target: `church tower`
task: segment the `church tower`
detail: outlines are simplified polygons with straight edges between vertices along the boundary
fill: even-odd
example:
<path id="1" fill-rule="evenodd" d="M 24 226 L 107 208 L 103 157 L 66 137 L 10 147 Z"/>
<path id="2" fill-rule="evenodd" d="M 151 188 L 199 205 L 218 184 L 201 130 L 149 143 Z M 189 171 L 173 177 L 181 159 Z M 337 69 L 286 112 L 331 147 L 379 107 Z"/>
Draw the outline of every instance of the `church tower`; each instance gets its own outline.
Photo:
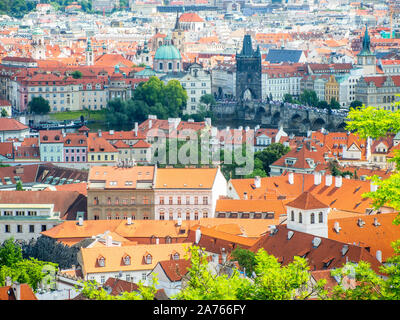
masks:
<path id="1" fill-rule="evenodd" d="M 252 46 L 252 40 L 250 35 L 245 35 L 244 37 L 242 51 L 236 54 L 236 62 L 237 66 L 236 77 L 236 95 L 237 99 L 241 101 L 245 100 L 262 99 L 262 86 L 261 75 L 262 71 L 261 64 L 261 55 L 259 47 L 257 45 L 257 50 L 254 50 Z"/>
<path id="2" fill-rule="evenodd" d="M 36 60 L 45 60 L 46 58 L 46 47 L 44 43 L 44 34 L 42 30 L 38 28 L 35 28 L 32 34 L 32 48 L 33 46 L 32 54 L 32 58 Z"/>
<path id="3" fill-rule="evenodd" d="M 89 39 L 87 40 L 86 57 L 86 65 L 89 66 L 93 66 L 94 64 L 94 57 L 93 50 L 91 44 L 91 40 Z"/>
<path id="4" fill-rule="evenodd" d="M 184 53 L 185 36 L 185 32 L 181 27 L 179 21 L 178 10 L 177 13 L 175 25 L 173 30 L 172 31 L 172 45 L 173 45 L 182 53 Z"/>
<path id="5" fill-rule="evenodd" d="M 375 53 L 372 52 L 370 46 L 370 37 L 368 33 L 368 29 L 366 25 L 363 41 L 362 48 L 362 49 L 358 55 L 357 56 L 357 65 L 363 69 L 363 75 L 372 75 L 376 74 L 376 57 Z"/>
<path id="6" fill-rule="evenodd" d="M 329 206 L 316 199 L 310 192 L 305 192 L 298 196 L 297 198 L 286 204 L 287 216 L 287 228 L 294 231 L 300 231 L 320 237 L 328 238 L 328 214 L 330 209 Z M 315 183 L 320 183 L 321 177 L 316 174 L 315 179 Z"/>

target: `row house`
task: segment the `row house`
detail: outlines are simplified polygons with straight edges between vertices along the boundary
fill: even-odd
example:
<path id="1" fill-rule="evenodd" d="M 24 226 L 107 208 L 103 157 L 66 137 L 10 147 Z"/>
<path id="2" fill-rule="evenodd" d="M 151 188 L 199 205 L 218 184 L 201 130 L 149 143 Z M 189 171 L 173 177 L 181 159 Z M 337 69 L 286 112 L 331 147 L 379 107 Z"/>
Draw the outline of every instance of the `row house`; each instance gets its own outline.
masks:
<path id="1" fill-rule="evenodd" d="M 258 128 L 256 125 L 255 132 L 254 152 L 261 151 L 264 149 L 269 145 L 273 143 L 279 143 L 281 139 L 281 137 L 288 136 L 286 132 L 283 131 L 283 127 L 278 128 L 280 129 L 262 128 Z"/>
<path id="2" fill-rule="evenodd" d="M 136 166 L 128 168 L 105 166 L 92 166 L 89 171 L 88 184 L 88 220 L 122 219 L 126 219 L 130 218 L 131 220 L 140 219 L 154 219 L 154 193 L 152 189 L 153 179 L 155 172 L 155 167 L 151 166 Z"/>
<path id="3" fill-rule="evenodd" d="M 87 161 L 91 163 L 115 163 L 118 159 L 118 150 L 102 136 L 102 132 L 98 130 L 98 133 L 88 133 L 87 142 Z"/>
<path id="4" fill-rule="evenodd" d="M 383 76 L 378 76 L 362 77 L 356 86 L 355 91 L 356 100 L 360 101 L 367 106 L 371 106 L 384 109 L 393 111 L 398 109 L 398 106 L 395 104 L 400 100 L 397 95 L 400 93 L 400 76 L 395 76 L 385 75 Z"/>
<path id="5" fill-rule="evenodd" d="M 40 157 L 40 161 L 47 162 L 63 162 L 64 158 L 64 136 L 62 130 L 40 130 L 39 133 L 39 143 Z"/>
<path id="6" fill-rule="evenodd" d="M 87 147 L 88 149 L 87 139 L 86 135 L 79 133 L 69 133 L 64 135 L 64 156 L 63 161 L 67 163 L 83 163 L 87 162 Z"/>
<path id="7" fill-rule="evenodd" d="M 281 67 L 279 68 L 275 67 L 273 68 L 264 68 L 262 72 L 262 98 L 265 99 L 271 96 L 273 100 L 279 101 L 283 100 L 285 94 L 290 94 L 295 97 L 299 97 L 300 93 L 300 82 L 303 77 L 303 73 L 297 70 L 293 70 L 293 68 L 285 67 Z"/>
<path id="8" fill-rule="evenodd" d="M 232 98 L 236 96 L 236 65 L 227 63 L 220 63 L 215 67 L 211 70 L 212 86 L 212 92 L 217 99 L 223 99 Z"/>
<path id="9" fill-rule="evenodd" d="M 77 192 L 73 191 L 61 191 L 57 192 L 51 191 L 2 191 L 0 194 L 0 243 L 12 237 L 16 240 L 28 242 L 32 239 L 39 237 L 41 232 L 51 228 L 65 220 L 68 215 L 80 212 L 83 214 L 86 210 L 86 204 L 85 197 Z"/>
<path id="10" fill-rule="evenodd" d="M 329 75 L 325 74 L 319 74 L 317 75 L 307 75 L 302 78 L 300 82 L 300 91 L 302 92 L 305 90 L 311 90 L 315 91 L 318 98 L 321 101 L 325 100 L 325 85 L 329 79 L 330 77 Z"/>
<path id="11" fill-rule="evenodd" d="M 155 220 L 198 220 L 202 218 L 214 217 L 216 203 L 220 196 L 226 196 L 226 181 L 219 168 L 173 168 L 157 169 L 155 175 L 154 187 L 155 201 Z"/>

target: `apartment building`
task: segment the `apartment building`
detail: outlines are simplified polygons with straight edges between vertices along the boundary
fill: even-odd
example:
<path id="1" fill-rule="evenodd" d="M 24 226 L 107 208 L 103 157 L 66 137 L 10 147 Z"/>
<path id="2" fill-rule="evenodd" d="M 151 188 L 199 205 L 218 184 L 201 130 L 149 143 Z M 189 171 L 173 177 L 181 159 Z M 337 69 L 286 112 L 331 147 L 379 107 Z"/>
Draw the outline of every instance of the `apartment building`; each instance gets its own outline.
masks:
<path id="1" fill-rule="evenodd" d="M 154 193 L 152 189 L 153 180 L 155 172 L 155 167 L 151 166 L 138 166 L 127 168 L 112 166 L 92 166 L 89 171 L 88 184 L 88 219 L 94 220 L 115 219 L 154 219 Z"/>

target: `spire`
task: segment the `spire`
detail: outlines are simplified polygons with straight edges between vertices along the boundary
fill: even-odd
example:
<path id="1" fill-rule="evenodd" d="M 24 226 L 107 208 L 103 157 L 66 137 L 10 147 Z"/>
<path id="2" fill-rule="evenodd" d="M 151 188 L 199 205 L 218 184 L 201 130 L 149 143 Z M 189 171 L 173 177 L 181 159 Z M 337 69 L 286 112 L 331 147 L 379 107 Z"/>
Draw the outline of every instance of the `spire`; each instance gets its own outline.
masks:
<path id="1" fill-rule="evenodd" d="M 243 41 L 243 45 L 241 53 L 241 55 L 250 56 L 252 56 L 254 53 L 254 51 L 252 47 L 252 40 L 250 35 L 248 34 L 247 33 L 244 37 Z"/>
<path id="2" fill-rule="evenodd" d="M 177 10 L 176 14 L 177 12 L 176 19 L 174 30 L 180 30 L 179 18 L 178 11 Z"/>
<path id="3" fill-rule="evenodd" d="M 370 37 L 368 33 L 368 28 L 366 23 L 364 38 L 363 43 L 363 49 L 366 50 L 370 51 Z"/>

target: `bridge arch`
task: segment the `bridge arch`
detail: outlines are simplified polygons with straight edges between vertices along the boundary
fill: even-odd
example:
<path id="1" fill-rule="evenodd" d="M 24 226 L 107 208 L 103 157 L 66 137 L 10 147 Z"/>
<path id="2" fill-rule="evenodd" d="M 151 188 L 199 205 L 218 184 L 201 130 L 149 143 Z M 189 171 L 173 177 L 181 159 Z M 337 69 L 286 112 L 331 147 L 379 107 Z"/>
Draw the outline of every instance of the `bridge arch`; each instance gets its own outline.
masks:
<path id="1" fill-rule="evenodd" d="M 312 130 L 318 130 L 325 126 L 326 126 L 326 121 L 320 117 L 316 119 L 312 122 L 311 129 Z"/>
<path id="2" fill-rule="evenodd" d="M 281 117 L 281 115 L 279 111 L 276 111 L 273 115 L 271 121 L 273 125 L 278 125 L 280 121 Z"/>
<path id="3" fill-rule="evenodd" d="M 337 130 L 342 131 L 340 130 L 345 131 L 346 125 L 348 125 L 344 122 L 340 122 L 342 123 L 339 123 L 336 127 Z"/>

